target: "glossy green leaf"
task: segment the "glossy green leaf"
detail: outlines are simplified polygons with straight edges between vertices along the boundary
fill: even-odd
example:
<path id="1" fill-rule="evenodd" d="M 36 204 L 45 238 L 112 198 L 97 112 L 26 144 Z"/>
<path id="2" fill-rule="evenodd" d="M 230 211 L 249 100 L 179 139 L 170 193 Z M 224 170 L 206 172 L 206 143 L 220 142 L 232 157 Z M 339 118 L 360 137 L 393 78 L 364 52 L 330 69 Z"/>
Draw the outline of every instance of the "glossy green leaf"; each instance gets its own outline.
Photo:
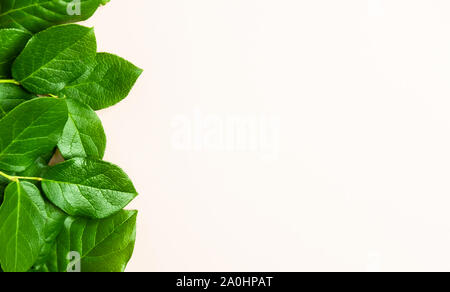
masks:
<path id="1" fill-rule="evenodd" d="M 68 214 L 74 216 L 83 216 L 100 219 L 107 217 L 117 212 L 123 208 L 138 195 L 129 177 L 118 167 L 107 162 L 80 158 L 75 158 L 50 168 L 48 172 L 44 175 L 44 180 L 42 183 L 43 190 L 50 201 Z"/>
<path id="2" fill-rule="evenodd" d="M 43 175 L 49 167 L 48 163 L 52 157 L 54 152 L 54 150 L 51 151 L 37 158 L 34 163 L 27 168 L 27 169 L 22 172 L 18 172 L 17 175 L 27 177 L 42 177 Z M 32 181 L 32 183 L 37 184 L 40 182 L 38 181 Z"/>
<path id="3" fill-rule="evenodd" d="M 48 201 L 45 201 L 45 209 L 43 215 L 45 219 L 45 227 L 43 233 L 43 241 L 41 245 L 41 250 L 38 258 L 35 264 L 44 264 L 51 252 L 54 247 L 56 238 L 60 233 L 63 227 L 65 219 L 67 218 L 67 215 Z"/>
<path id="4" fill-rule="evenodd" d="M 11 77 L 11 67 L 13 62 L 23 49 L 28 41 L 31 37 L 30 33 L 21 30 L 15 29 L 0 29 L 0 78 L 5 79 Z"/>
<path id="5" fill-rule="evenodd" d="M 8 113 L 20 104 L 37 96 L 26 91 L 19 86 L 12 84 L 0 84 L 0 119 L 4 117 Z"/>
<path id="6" fill-rule="evenodd" d="M 21 83 L 22 86 L 31 92 L 38 94 L 56 94 L 73 81 L 85 73 L 89 65 L 95 60 L 96 50 L 96 41 L 93 29 L 73 24 L 52 27 L 33 36 L 25 48 L 15 61 L 12 68 L 12 73 L 15 80 Z"/>
<path id="7" fill-rule="evenodd" d="M 41 269 L 46 272 L 58 272 L 58 259 L 56 247 L 56 239 L 55 242 L 51 248 L 50 252 L 46 260 L 45 264 L 43 264 Z"/>
<path id="8" fill-rule="evenodd" d="M 38 265 L 40 266 L 33 267 L 27 272 L 34 273 L 46 273 L 50 272 L 50 271 L 47 266 L 48 265 Z"/>
<path id="9" fill-rule="evenodd" d="M 0 169 L 5 171 L 16 172 L 24 171 L 40 157 L 51 151 L 56 145 L 61 135 L 67 120 L 67 107 L 64 100 L 51 98 L 38 98 L 23 103 L 13 110 L 0 121 Z"/>
<path id="10" fill-rule="evenodd" d="M 101 121 L 95 112 L 88 106 L 76 100 L 71 99 L 67 99 L 68 113 L 68 120 L 63 132 L 63 134 L 58 144 L 58 147 L 63 157 L 66 159 L 77 157 L 85 157 L 95 159 L 102 159 L 105 152 L 106 144 L 106 136 Z"/>
<path id="11" fill-rule="evenodd" d="M 45 208 L 45 213 L 46 223 L 44 231 L 45 241 L 49 242 L 54 241 L 59 234 L 63 227 L 65 219 L 66 219 L 67 215 L 59 209 L 49 202 L 46 201 Z"/>
<path id="12" fill-rule="evenodd" d="M 43 272 L 72 271 L 79 266 L 82 272 L 119 272 L 124 270 L 133 252 L 136 233 L 136 211 L 123 211 L 124 207 L 138 195 L 128 176 L 118 166 L 102 161 L 106 145 L 106 136 L 100 120 L 94 110 L 104 109 L 121 101 L 127 96 L 142 71 L 131 63 L 115 55 L 97 52 L 96 38 L 93 29 L 69 23 L 88 19 L 100 5 L 106 4 L 110 0 L 0 0 L 0 168 L 1 172 L 0 181 L 0 271 Z"/>
<path id="13" fill-rule="evenodd" d="M 4 271 L 9 272 L 25 272 L 29 270 L 39 256 L 43 234 L 44 234 L 45 222 L 41 212 L 45 208 L 44 201 L 37 187 L 30 183 L 26 182 L 16 182 L 10 184 L 5 191 L 5 195 L 4 202 L 0 208 L 0 262 Z"/>
<path id="14" fill-rule="evenodd" d="M 56 240 L 56 252 L 46 264 L 47 269 L 54 272 L 58 271 L 61 272 L 71 271 L 75 268 L 79 267 L 81 272 L 121 272 L 125 270 L 127 264 L 130 259 L 133 252 L 136 236 L 136 225 L 137 211 L 127 211 L 123 210 L 112 216 L 102 220 L 70 217 L 66 219 L 63 230 Z M 80 256 L 69 260 L 68 255 L 75 252 Z"/>
<path id="15" fill-rule="evenodd" d="M 125 98 L 129 93 L 138 78 L 143 71 L 129 62 L 115 55 L 104 53 L 100 53 L 96 55 L 96 60 L 87 72 L 79 78 L 65 87 L 61 94 L 73 99 L 77 99 L 88 105 L 95 110 L 103 109 L 116 104 Z"/>
<path id="16" fill-rule="evenodd" d="M 70 0 L 2 0 L 0 6 L 0 28 L 20 28 L 35 33 L 54 25 L 81 21 L 90 18 L 101 4 L 102 6 L 110 1 L 108 0 L 79 0 L 80 6 L 72 5 L 76 2 Z"/>

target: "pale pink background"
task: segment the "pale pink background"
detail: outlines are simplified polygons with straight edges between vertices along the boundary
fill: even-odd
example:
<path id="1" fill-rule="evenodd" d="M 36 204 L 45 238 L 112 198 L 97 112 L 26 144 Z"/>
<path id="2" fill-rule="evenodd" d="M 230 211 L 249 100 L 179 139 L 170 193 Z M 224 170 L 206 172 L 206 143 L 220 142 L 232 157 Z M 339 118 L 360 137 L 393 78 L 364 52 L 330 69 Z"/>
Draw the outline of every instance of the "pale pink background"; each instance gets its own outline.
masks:
<path id="1" fill-rule="evenodd" d="M 95 26 L 100 50 L 119 54 L 143 68 L 145 72 L 128 99 L 117 106 L 100 113 L 109 141 L 106 159 L 122 166 L 134 180 L 141 196 L 130 206 L 140 211 L 136 250 L 128 271 L 413 271 L 450 270 L 450 0 L 137 0 L 127 1 L 113 0 L 86 24 Z M 271 114 L 280 117 L 278 159 L 264 161 L 255 153 L 200 151 L 177 151 L 171 144 L 173 118 L 179 115 L 191 116 L 196 107 L 209 114 L 222 116 Z"/>

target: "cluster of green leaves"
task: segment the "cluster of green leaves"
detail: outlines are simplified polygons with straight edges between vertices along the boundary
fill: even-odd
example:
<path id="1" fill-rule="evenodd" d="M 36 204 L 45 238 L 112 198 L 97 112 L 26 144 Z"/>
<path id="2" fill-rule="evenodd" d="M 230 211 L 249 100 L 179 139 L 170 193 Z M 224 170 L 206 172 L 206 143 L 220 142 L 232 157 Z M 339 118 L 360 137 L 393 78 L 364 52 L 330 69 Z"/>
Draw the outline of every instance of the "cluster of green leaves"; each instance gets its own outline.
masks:
<path id="1" fill-rule="evenodd" d="M 118 166 L 102 161 L 106 145 L 106 136 L 101 122 L 95 111 L 114 105 L 126 97 L 142 72 L 138 67 L 115 55 L 97 52 L 96 38 L 93 29 L 70 23 L 88 19 L 100 5 L 106 4 L 110 0 L 81 0 L 81 15 L 68 15 L 67 6 L 73 0 L 0 0 L 0 260 L 1 272 L 65 272 L 70 265 L 78 265 L 82 271 L 123 271 L 132 255 L 135 241 L 137 211 L 122 210 L 138 195 L 130 179 Z M 74 252 L 80 256 L 75 261 L 69 255 Z M 61 156 L 58 163 L 52 163 L 57 155 Z"/>

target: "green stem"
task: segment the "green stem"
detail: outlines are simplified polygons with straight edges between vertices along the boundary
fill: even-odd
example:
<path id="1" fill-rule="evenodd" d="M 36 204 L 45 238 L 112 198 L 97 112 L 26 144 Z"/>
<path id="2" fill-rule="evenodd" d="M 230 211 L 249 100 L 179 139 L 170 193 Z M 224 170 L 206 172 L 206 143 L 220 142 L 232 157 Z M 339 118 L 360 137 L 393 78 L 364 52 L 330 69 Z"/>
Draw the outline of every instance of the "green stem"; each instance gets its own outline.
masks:
<path id="1" fill-rule="evenodd" d="M 37 177 L 32 177 L 16 176 L 12 176 L 5 173 L 1 171 L 0 172 L 0 176 L 2 176 L 7 179 L 14 182 L 18 182 L 20 180 L 28 180 L 43 181 L 43 178 Z"/>
<path id="2" fill-rule="evenodd" d="M 1 176 L 9 180 L 13 181 L 17 181 L 17 180 L 16 178 L 5 173 L 1 171 L 0 172 L 0 176 Z"/>
<path id="3" fill-rule="evenodd" d="M 19 85 L 21 84 L 17 81 L 12 79 L 2 79 L 4 80 L 0 80 L 0 84 L 12 84 Z"/>
<path id="4" fill-rule="evenodd" d="M 38 97 L 45 97 L 58 99 L 59 97 L 55 95 L 51 94 L 48 94 L 44 95 L 38 95 Z"/>
<path id="5" fill-rule="evenodd" d="M 43 181 L 43 178 L 37 177 L 26 177 L 20 176 L 16 176 L 14 177 L 20 180 L 30 180 L 39 181 Z"/>
<path id="6" fill-rule="evenodd" d="M 14 84 L 19 86 L 21 85 L 20 82 L 17 81 L 13 79 L 0 79 L 0 84 Z M 51 94 L 47 94 L 49 95 L 39 95 L 37 96 L 50 97 L 58 99 L 59 97 L 55 95 Z"/>

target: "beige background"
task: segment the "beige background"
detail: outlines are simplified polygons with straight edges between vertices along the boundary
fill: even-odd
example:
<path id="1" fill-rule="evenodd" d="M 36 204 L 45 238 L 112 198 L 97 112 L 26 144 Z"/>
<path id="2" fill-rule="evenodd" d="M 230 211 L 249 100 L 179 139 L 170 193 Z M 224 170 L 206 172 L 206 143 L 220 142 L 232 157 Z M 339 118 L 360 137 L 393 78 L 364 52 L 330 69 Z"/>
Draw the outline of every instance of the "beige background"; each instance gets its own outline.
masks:
<path id="1" fill-rule="evenodd" d="M 113 0 L 87 23 L 95 26 L 100 50 L 119 54 L 146 70 L 127 101 L 100 113 L 109 139 L 106 159 L 121 165 L 134 180 L 141 196 L 131 206 L 140 210 L 137 246 L 128 271 L 410 271 L 450 270 L 450 2 L 446 0 L 140 0 L 125 1 Z M 246 132 L 259 138 L 262 131 L 271 136 L 270 158 L 264 157 L 266 143 L 257 140 L 250 149 L 242 150 L 214 126 L 234 117 L 254 117 L 275 122 Z M 173 127 L 180 121 L 195 123 L 199 115 L 208 129 L 231 143 L 231 148 L 178 146 L 173 142 L 180 130 Z"/>

